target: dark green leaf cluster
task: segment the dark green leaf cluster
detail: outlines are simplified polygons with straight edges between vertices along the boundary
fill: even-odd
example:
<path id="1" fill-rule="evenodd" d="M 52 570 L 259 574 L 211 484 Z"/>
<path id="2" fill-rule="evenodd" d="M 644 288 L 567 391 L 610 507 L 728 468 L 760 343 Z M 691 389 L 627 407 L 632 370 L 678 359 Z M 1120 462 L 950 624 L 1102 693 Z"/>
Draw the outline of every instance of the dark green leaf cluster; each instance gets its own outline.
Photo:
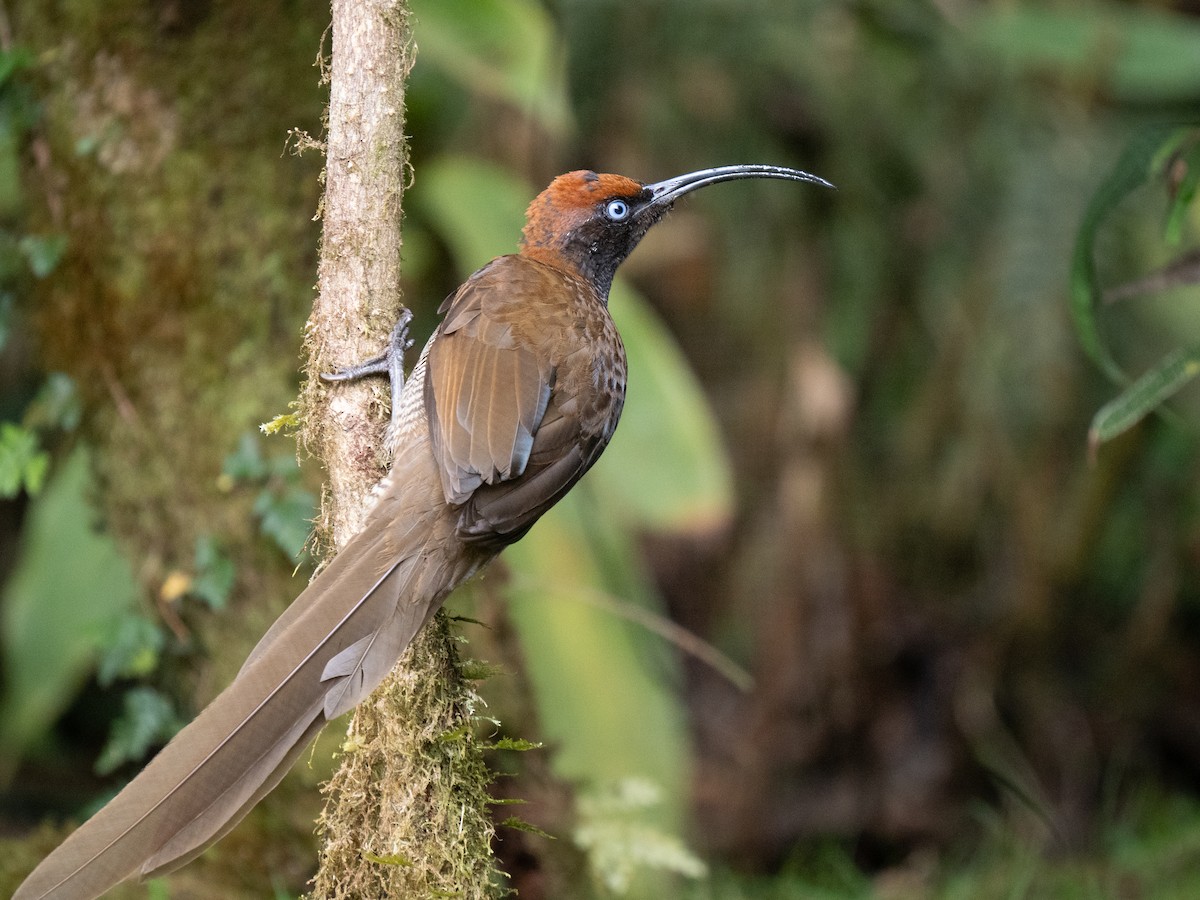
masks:
<path id="1" fill-rule="evenodd" d="M 252 433 L 242 435 L 236 450 L 226 458 L 222 471 L 223 483 L 231 489 L 235 486 L 255 487 L 259 489 L 253 508 L 262 534 L 293 561 L 301 562 L 306 558 L 305 550 L 311 531 L 311 524 L 316 512 L 316 498 L 301 486 L 299 469 L 294 456 L 284 452 L 265 457 L 258 437 Z M 206 568 L 213 557 L 206 556 Z"/>

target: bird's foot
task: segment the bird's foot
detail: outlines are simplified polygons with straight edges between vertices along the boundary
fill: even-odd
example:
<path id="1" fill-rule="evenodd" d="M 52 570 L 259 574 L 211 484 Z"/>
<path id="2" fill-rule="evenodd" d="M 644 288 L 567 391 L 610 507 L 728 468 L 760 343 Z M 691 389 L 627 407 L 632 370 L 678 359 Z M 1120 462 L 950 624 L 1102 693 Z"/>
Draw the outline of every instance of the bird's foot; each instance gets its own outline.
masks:
<path id="1" fill-rule="evenodd" d="M 323 373 L 319 376 L 326 382 L 350 381 L 371 375 L 387 375 L 390 383 L 392 416 L 394 421 L 400 406 L 399 399 L 405 383 L 404 368 L 404 353 L 413 346 L 413 341 L 409 336 L 408 326 L 414 316 L 408 308 L 403 307 L 389 338 L 388 346 L 384 353 L 358 364 L 338 369 L 330 373 Z"/>
<path id="2" fill-rule="evenodd" d="M 397 428 L 397 417 L 400 413 L 400 395 L 404 388 L 404 352 L 413 346 L 413 338 L 408 337 L 408 325 L 413 319 L 413 313 L 406 305 L 400 309 L 400 318 L 396 319 L 396 325 L 388 339 L 388 348 L 383 353 L 357 365 L 339 369 L 334 372 L 321 372 L 320 377 L 327 382 L 348 382 L 374 374 L 385 374 L 391 387 L 391 423 L 388 428 L 388 437 L 384 442 L 390 447 Z"/>

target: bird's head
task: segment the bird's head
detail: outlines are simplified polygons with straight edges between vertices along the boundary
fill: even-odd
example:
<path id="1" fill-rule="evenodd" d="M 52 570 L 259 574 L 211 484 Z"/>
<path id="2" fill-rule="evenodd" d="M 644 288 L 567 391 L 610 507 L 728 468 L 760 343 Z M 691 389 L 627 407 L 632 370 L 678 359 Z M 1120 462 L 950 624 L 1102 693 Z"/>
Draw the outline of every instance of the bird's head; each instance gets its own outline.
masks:
<path id="1" fill-rule="evenodd" d="M 676 198 L 702 187 L 724 181 L 751 178 L 771 178 L 807 182 L 833 188 L 829 182 L 803 171 L 766 165 L 734 165 L 697 171 L 652 184 L 643 184 L 623 176 L 580 170 L 558 176 L 529 206 L 520 252 L 561 267 L 565 263 L 593 281 L 606 296 L 618 266 L 625 260 L 648 230 L 670 210 Z"/>

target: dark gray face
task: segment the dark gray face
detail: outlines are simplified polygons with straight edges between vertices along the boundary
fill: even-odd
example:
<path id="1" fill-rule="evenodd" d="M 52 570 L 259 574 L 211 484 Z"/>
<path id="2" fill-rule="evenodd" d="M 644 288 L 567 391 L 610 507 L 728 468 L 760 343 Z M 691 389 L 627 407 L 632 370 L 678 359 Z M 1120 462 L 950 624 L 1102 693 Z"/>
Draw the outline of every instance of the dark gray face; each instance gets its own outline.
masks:
<path id="1" fill-rule="evenodd" d="M 591 215 L 565 234 L 562 252 L 607 295 L 617 268 L 627 258 L 650 228 L 671 209 L 671 202 L 656 203 L 648 187 L 633 196 L 606 197 L 597 202 Z"/>

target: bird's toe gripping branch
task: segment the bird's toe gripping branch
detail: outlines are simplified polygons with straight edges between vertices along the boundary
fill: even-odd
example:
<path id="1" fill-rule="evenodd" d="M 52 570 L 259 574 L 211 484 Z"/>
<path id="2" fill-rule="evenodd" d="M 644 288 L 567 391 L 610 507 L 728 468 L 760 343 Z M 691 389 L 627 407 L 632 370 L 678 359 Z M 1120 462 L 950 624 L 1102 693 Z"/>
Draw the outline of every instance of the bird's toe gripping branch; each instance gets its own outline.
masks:
<path id="1" fill-rule="evenodd" d="M 329 373 L 321 373 L 322 380 L 329 382 L 349 381 L 372 375 L 387 375 L 390 383 L 392 423 L 394 427 L 400 406 L 400 396 L 405 383 L 404 368 L 405 352 L 413 346 L 413 341 L 409 334 L 408 327 L 413 318 L 412 312 L 406 307 L 402 307 L 397 321 L 391 333 L 387 347 L 384 353 L 358 364 L 338 369 Z"/>

